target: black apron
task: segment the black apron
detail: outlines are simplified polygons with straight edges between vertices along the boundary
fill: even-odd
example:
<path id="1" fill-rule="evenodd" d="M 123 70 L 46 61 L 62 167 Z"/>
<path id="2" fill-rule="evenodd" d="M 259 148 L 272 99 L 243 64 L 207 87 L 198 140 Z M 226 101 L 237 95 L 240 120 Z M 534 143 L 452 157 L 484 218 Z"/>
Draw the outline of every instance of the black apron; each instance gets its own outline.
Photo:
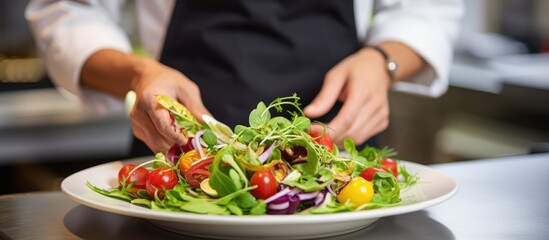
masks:
<path id="1" fill-rule="evenodd" d="M 248 125 L 248 115 L 260 100 L 267 104 L 275 99 L 297 93 L 301 99 L 302 107 L 308 105 L 320 90 L 325 74 L 341 60 L 357 51 L 361 46 L 356 35 L 353 0 L 177 0 L 165 40 L 160 62 L 181 72 L 198 85 L 204 104 L 214 117 L 232 127 L 238 124 Z M 340 107 L 339 102 L 328 114 L 317 120 L 327 122 L 334 117 Z"/>

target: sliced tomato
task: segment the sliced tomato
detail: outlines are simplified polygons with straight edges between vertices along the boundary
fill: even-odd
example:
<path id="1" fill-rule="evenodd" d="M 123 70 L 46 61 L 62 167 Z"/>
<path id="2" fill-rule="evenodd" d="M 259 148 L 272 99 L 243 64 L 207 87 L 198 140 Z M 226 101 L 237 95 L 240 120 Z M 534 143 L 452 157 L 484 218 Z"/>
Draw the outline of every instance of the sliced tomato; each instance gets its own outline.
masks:
<path id="1" fill-rule="evenodd" d="M 200 183 L 205 179 L 209 178 L 210 176 L 209 167 L 213 160 L 213 156 L 209 158 L 199 161 L 192 165 L 193 166 L 184 173 L 185 178 L 189 184 L 196 188 L 200 188 Z"/>
<path id="2" fill-rule="evenodd" d="M 196 149 L 187 152 L 180 157 L 179 162 L 179 167 L 180 171 L 184 174 L 186 172 L 192 167 L 193 163 L 198 161 L 202 159 L 201 158 L 199 151 Z M 205 152 L 207 151 L 204 147 L 203 150 Z"/>

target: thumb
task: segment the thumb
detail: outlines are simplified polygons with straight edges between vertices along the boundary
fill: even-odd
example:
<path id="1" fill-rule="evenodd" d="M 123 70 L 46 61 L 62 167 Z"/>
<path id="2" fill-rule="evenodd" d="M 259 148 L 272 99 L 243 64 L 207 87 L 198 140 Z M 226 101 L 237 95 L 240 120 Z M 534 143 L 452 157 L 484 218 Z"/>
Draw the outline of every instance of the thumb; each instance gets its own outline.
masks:
<path id="1" fill-rule="evenodd" d="M 328 112 L 333 106 L 337 100 L 341 93 L 346 81 L 347 76 L 345 68 L 336 66 L 329 71 L 326 75 L 322 86 L 320 91 L 310 104 L 304 108 L 305 115 L 312 118 L 316 118 L 322 116 Z"/>

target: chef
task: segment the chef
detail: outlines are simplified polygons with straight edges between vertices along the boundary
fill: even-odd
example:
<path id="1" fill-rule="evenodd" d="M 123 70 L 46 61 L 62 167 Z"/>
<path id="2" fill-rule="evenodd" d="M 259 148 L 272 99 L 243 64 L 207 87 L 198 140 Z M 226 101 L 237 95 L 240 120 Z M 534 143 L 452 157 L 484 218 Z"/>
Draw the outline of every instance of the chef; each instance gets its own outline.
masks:
<path id="1" fill-rule="evenodd" d="M 387 128 L 389 114 L 388 93 L 390 89 L 434 97 L 440 96 L 447 88 L 453 41 L 456 37 L 462 10 L 461 1 L 457 0 L 173 0 L 156 1 L 135 0 L 139 39 L 147 54 L 135 54 L 125 30 L 121 28 L 121 12 L 127 1 L 100 0 L 58 1 L 34 0 L 28 5 L 26 14 L 41 54 L 45 60 L 49 75 L 57 86 L 64 91 L 77 96 L 90 108 L 100 112 L 121 110 L 123 97 L 130 91 L 135 91 L 137 98 L 130 115 L 134 136 L 141 140 L 154 152 L 165 151 L 174 143 L 183 144 L 186 140 L 172 128 L 168 113 L 156 103 L 155 95 L 166 95 L 180 101 L 197 117 L 208 114 L 231 126 L 247 123 L 249 113 L 259 101 L 269 102 L 277 98 L 295 93 L 300 97 L 307 116 L 327 123 L 333 140 L 340 145 L 344 138 L 350 137 L 360 144 Z"/>

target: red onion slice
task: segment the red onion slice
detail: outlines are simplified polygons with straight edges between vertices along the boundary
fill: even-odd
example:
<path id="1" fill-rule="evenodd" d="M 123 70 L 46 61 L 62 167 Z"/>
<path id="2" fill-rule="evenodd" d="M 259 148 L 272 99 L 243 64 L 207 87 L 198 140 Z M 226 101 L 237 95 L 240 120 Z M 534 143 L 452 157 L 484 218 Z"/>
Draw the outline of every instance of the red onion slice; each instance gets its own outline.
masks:
<path id="1" fill-rule="evenodd" d="M 298 196 L 300 201 L 310 200 L 313 199 L 319 195 L 320 191 L 316 190 L 318 191 L 315 191 L 307 193 L 300 193 L 296 195 Z"/>
<path id="2" fill-rule="evenodd" d="M 176 144 L 174 144 L 168 151 L 166 155 L 166 160 L 169 164 L 173 166 L 178 160 L 183 151 L 182 147 L 180 145 Z"/>
<path id="3" fill-rule="evenodd" d="M 276 204 L 274 203 L 269 204 L 268 207 L 269 209 L 276 210 L 281 210 L 288 209 L 290 205 L 290 202 L 288 201 L 284 201 L 286 202 Z"/>
<path id="4" fill-rule="evenodd" d="M 334 190 L 333 192 L 332 185 L 334 184 L 333 182 L 330 184 L 328 184 L 327 189 L 328 192 L 334 196 L 338 196 L 337 195 L 335 192 Z"/>
<path id="5" fill-rule="evenodd" d="M 325 195 L 323 192 L 320 192 L 316 197 L 314 201 L 314 205 L 315 207 L 318 206 L 324 201 L 325 197 L 326 193 Z"/>
<path id="6" fill-rule="evenodd" d="M 203 152 L 201 141 L 200 142 L 201 137 L 204 133 L 204 130 L 201 130 L 196 132 L 193 140 L 194 142 L 193 146 L 194 144 L 195 149 L 198 149 L 198 151 L 201 157 L 201 159 L 203 159 L 205 155 L 204 154 L 204 150 Z"/>
<path id="7" fill-rule="evenodd" d="M 258 157 L 262 165 L 265 161 L 269 159 L 273 152 L 273 147 L 275 144 L 273 143 Z"/>
<path id="8" fill-rule="evenodd" d="M 274 195 L 266 199 L 265 202 L 267 204 L 285 195 L 287 195 L 291 191 L 289 187 L 283 189 Z"/>

